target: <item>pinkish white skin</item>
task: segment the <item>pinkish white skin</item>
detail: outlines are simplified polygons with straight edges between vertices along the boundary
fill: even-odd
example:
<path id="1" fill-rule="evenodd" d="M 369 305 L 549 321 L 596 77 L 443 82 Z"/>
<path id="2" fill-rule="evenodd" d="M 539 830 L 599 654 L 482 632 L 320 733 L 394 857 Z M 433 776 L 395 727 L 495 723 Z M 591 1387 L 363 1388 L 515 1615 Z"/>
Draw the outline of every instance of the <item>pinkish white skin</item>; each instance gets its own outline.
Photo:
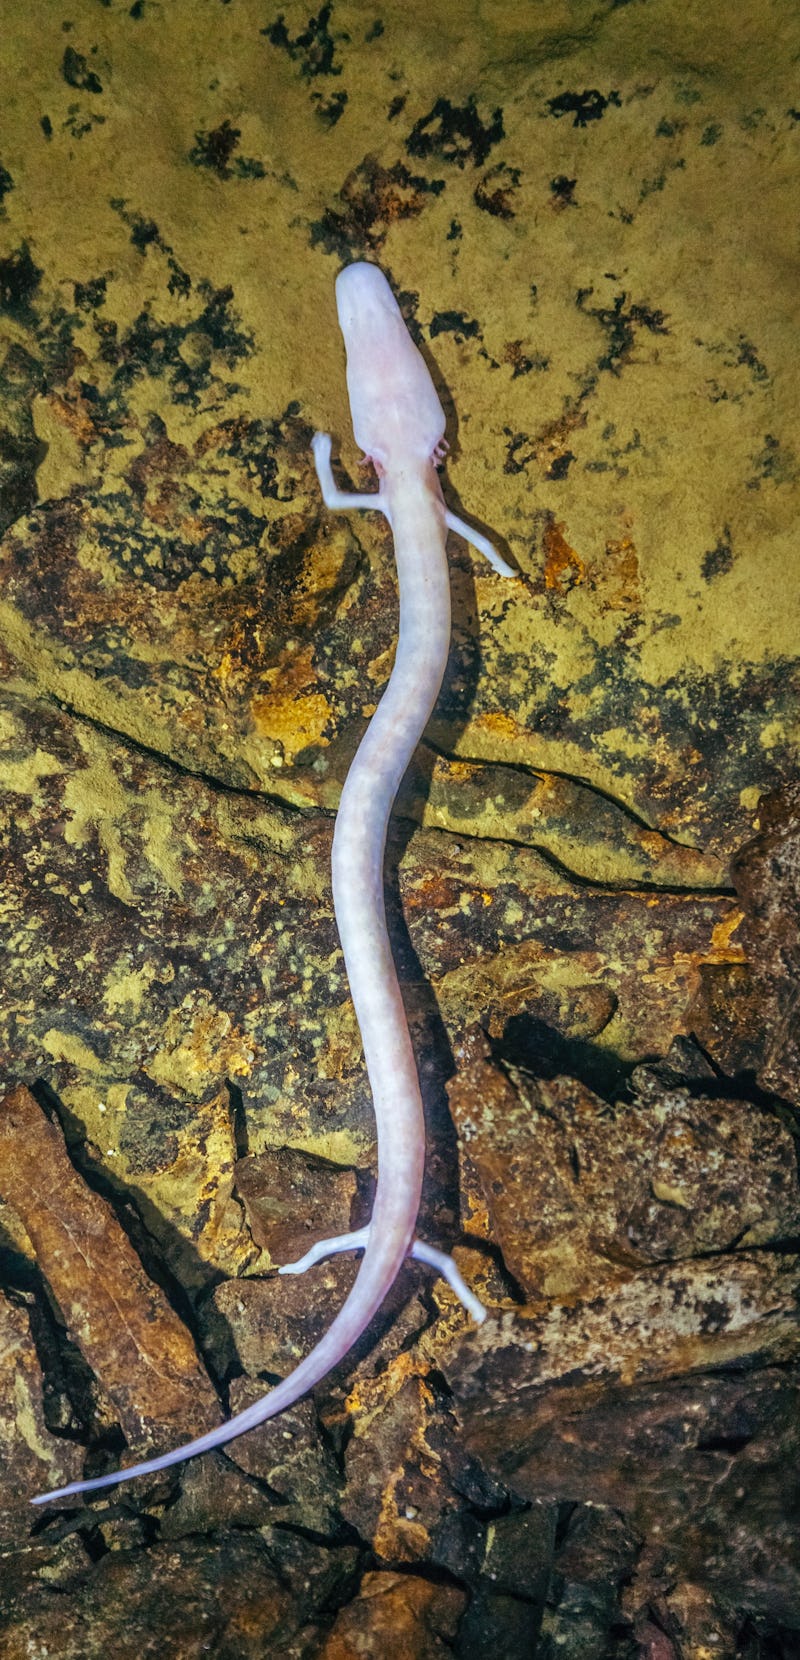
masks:
<path id="1" fill-rule="evenodd" d="M 423 1111 L 416 1066 L 386 926 L 383 891 L 384 851 L 389 817 L 400 782 L 427 723 L 443 681 L 450 643 L 450 591 L 445 546 L 448 526 L 469 541 L 505 576 L 515 574 L 490 543 L 446 509 L 435 466 L 444 454 L 445 418 L 425 362 L 412 342 L 386 278 L 374 264 L 356 263 L 342 271 L 336 283 L 338 313 L 347 353 L 347 379 L 354 436 L 379 473 L 379 494 L 353 494 L 337 490 L 330 467 L 331 438 L 315 434 L 313 448 L 322 495 L 329 509 L 380 509 L 392 526 L 400 597 L 399 642 L 390 681 L 353 761 L 342 792 L 333 841 L 332 878 L 335 913 L 372 1090 L 377 1129 L 379 1179 L 369 1228 L 320 1243 L 300 1261 L 281 1270 L 298 1273 L 334 1251 L 363 1248 L 364 1255 L 351 1292 L 325 1335 L 304 1360 L 267 1395 L 214 1430 L 158 1457 L 36 1497 L 34 1504 L 103 1488 L 156 1472 L 223 1445 L 290 1407 L 343 1359 L 379 1309 L 409 1253 L 433 1266 L 448 1279 L 476 1322 L 484 1318 L 484 1309 L 465 1285 L 452 1259 L 414 1239 L 422 1183 L 425 1143 Z"/>

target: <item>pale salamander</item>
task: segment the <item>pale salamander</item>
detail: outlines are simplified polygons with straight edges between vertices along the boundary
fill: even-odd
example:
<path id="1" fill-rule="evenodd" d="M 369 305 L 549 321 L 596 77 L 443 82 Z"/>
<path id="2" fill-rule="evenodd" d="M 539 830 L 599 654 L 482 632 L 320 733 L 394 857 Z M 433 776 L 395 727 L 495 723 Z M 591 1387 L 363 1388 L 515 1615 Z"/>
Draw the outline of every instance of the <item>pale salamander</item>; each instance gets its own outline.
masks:
<path id="1" fill-rule="evenodd" d="M 343 269 L 336 282 L 337 309 L 347 355 L 347 381 L 354 436 L 379 475 L 378 494 L 352 494 L 336 488 L 330 465 L 331 439 L 316 433 L 312 449 L 324 502 L 331 510 L 379 509 L 392 526 L 400 599 L 399 639 L 391 678 L 356 754 L 343 787 L 333 840 L 332 873 L 334 908 L 372 1092 L 377 1127 L 378 1177 L 371 1222 L 358 1232 L 319 1242 L 299 1261 L 279 1271 L 297 1273 L 336 1251 L 361 1248 L 365 1252 L 353 1287 L 327 1332 L 303 1361 L 268 1394 L 215 1429 L 155 1458 L 33 1498 L 34 1504 L 96 1490 L 153 1473 L 223 1445 L 290 1407 L 344 1358 L 382 1304 L 408 1254 L 431 1265 L 448 1280 L 476 1322 L 486 1315 L 449 1256 L 415 1239 L 425 1153 L 424 1117 L 416 1066 L 385 920 L 383 867 L 388 820 L 401 781 L 439 695 L 450 646 L 450 589 L 445 545 L 448 527 L 466 539 L 505 577 L 516 574 L 487 540 L 446 508 L 436 469 L 445 452 L 445 417 L 426 364 L 411 339 L 385 275 L 372 263 L 355 263 Z"/>

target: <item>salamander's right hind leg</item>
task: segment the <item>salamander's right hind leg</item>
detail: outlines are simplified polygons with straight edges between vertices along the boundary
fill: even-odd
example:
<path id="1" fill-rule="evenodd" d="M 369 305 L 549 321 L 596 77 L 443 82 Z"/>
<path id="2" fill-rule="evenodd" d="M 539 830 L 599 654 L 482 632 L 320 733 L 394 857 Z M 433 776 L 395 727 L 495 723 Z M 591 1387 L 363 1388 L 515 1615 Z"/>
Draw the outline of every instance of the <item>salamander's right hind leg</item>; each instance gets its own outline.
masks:
<path id="1" fill-rule="evenodd" d="M 486 1311 L 478 1299 L 468 1287 L 451 1256 L 415 1238 L 409 1253 L 412 1258 L 433 1267 L 446 1281 L 477 1325 L 486 1319 Z M 366 1248 L 369 1234 L 369 1224 L 361 1229 L 319 1241 L 315 1244 L 297 1261 L 280 1266 L 278 1272 L 282 1274 L 300 1274 L 330 1256 L 351 1250 L 362 1250 Z"/>

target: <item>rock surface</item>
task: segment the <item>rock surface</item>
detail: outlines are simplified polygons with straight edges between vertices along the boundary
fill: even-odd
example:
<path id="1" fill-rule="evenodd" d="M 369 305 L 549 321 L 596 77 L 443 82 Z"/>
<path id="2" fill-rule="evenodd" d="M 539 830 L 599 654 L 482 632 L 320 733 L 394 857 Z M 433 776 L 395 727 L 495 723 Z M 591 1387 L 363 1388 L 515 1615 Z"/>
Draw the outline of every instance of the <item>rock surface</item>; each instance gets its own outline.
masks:
<path id="1" fill-rule="evenodd" d="M 745 0 L 729 18 L 676 1 L 464 6 L 204 0 L 203 6 L 44 2 L 4 17 L 0 143 L 0 1281 L 3 1365 L 0 1647 L 4 1656 L 247 1655 L 486 1655 L 543 1660 L 778 1660 L 796 1653 L 800 1586 L 790 1478 L 797 1456 L 798 803 L 796 773 L 798 442 L 796 420 L 797 11 L 787 0 Z M 322 507 L 308 447 L 314 428 L 332 431 L 340 476 L 356 478 L 332 281 L 344 260 L 379 261 L 431 366 L 448 415 L 447 499 L 496 538 L 520 573 L 504 583 L 453 537 L 454 644 L 446 684 L 397 806 L 388 855 L 392 930 L 429 1114 L 429 1159 L 421 1233 L 455 1252 L 493 1312 L 477 1334 L 443 1286 L 411 1267 L 354 1355 L 295 1415 L 155 1486 L 31 1519 L 26 1496 L 97 1461 L 143 1454 L 258 1396 L 308 1349 L 346 1293 L 354 1265 L 341 1259 L 290 1283 L 273 1266 L 370 1215 L 375 1129 L 332 916 L 328 866 L 333 815 L 352 754 L 392 668 L 395 592 L 390 533 L 378 516 L 334 517 Z"/>

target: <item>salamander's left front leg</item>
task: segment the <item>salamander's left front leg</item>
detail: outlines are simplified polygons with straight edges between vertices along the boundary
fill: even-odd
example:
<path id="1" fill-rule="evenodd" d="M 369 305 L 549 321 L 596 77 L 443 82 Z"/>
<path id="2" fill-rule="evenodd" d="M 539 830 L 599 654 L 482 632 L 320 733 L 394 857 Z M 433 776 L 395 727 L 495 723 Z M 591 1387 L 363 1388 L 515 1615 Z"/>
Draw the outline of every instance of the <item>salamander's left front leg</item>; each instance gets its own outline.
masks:
<path id="1" fill-rule="evenodd" d="M 385 511 L 378 492 L 370 493 L 345 492 L 339 489 L 334 480 L 331 465 L 331 455 L 332 443 L 330 435 L 321 432 L 315 434 L 312 440 L 312 448 L 316 470 L 322 496 L 326 506 L 333 510 L 345 510 L 349 509 Z"/>
<path id="2" fill-rule="evenodd" d="M 498 574 L 505 577 L 514 577 L 519 574 L 508 563 L 489 540 L 460 517 L 447 508 L 446 515 L 446 525 L 465 540 L 488 560 Z"/>

